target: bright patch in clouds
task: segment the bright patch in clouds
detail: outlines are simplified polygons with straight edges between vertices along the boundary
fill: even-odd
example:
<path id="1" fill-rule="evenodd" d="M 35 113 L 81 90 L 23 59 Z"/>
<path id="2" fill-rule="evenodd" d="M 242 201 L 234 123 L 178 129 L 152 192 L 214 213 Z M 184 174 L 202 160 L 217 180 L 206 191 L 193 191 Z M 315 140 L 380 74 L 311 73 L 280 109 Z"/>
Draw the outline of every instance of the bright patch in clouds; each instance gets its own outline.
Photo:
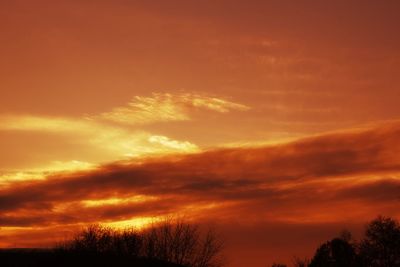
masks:
<path id="1" fill-rule="evenodd" d="M 164 217 L 159 217 L 154 216 L 150 217 L 142 217 L 134 218 L 127 220 L 111 222 L 107 223 L 103 223 L 103 225 L 115 228 L 123 229 L 132 228 L 140 230 L 154 223 L 160 222 L 160 221 L 164 220 Z"/>
<path id="2" fill-rule="evenodd" d="M 152 136 L 148 139 L 150 143 L 155 144 L 160 144 L 163 146 L 180 151 L 187 151 L 185 152 L 196 151 L 200 149 L 195 145 L 187 141 L 183 141 L 183 142 L 175 140 L 173 140 L 165 136 Z"/>
<path id="3" fill-rule="evenodd" d="M 83 200 L 82 203 L 84 207 L 96 207 L 106 205 L 117 205 L 133 203 L 139 203 L 157 199 L 158 198 L 154 196 L 140 195 L 135 195 L 137 196 L 122 198 L 113 198 L 94 200 Z"/>

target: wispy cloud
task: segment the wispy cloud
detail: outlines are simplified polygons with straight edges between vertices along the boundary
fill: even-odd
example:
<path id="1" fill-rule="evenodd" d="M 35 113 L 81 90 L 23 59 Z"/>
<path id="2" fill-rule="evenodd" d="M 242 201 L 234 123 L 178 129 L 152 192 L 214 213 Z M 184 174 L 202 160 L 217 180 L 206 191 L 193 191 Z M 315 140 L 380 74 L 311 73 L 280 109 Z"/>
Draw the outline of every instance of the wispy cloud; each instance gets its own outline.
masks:
<path id="1" fill-rule="evenodd" d="M 30 170 L 9 170 L 5 172 L 0 173 L 0 186 L 4 187 L 12 185 L 15 182 L 29 181 L 36 180 L 44 180 L 48 176 L 52 174 L 59 173 L 69 173 L 84 170 L 95 169 L 97 165 L 90 163 L 77 160 L 72 160 L 70 161 L 53 161 L 48 164 L 49 165 L 28 169 Z"/>
<path id="2" fill-rule="evenodd" d="M 105 113 L 72 117 L 61 117 L 24 114 L 4 114 L 0 114 L 0 131 L 18 131 L 55 134 L 72 144 L 81 145 L 83 148 L 89 146 L 100 152 L 99 155 L 109 155 L 105 159 L 109 161 L 149 154 L 158 154 L 180 152 L 192 152 L 199 151 L 199 147 L 187 140 L 177 140 L 160 133 L 153 133 L 143 130 L 143 125 L 162 122 L 191 120 L 192 113 L 196 110 L 211 111 L 225 113 L 235 110 L 240 111 L 249 110 L 247 106 L 219 98 L 189 93 L 176 94 L 160 93 L 154 93 L 148 97 L 136 96 L 127 106 L 117 107 Z M 85 158 L 74 158 L 69 160 L 92 161 Z"/>
<path id="3" fill-rule="evenodd" d="M 0 115 L 0 131 L 32 132 L 38 134 L 43 134 L 43 143 L 46 143 L 47 134 L 52 134 L 58 137 L 61 143 L 65 143 L 65 146 L 72 146 L 76 147 L 76 156 L 67 160 L 54 160 L 49 163 L 43 162 L 40 167 L 18 170 L 5 170 L 8 172 L 0 176 L 0 183 L 6 183 L 17 180 L 31 179 L 39 179 L 48 172 L 62 171 L 66 169 L 72 169 L 87 167 L 93 163 L 118 160 L 148 155 L 154 155 L 170 153 L 183 153 L 199 151 L 199 148 L 194 144 L 186 140 L 176 140 L 166 136 L 154 134 L 138 129 L 132 129 L 110 124 L 98 120 L 83 118 L 59 117 L 24 115 Z M 40 154 L 45 151 L 27 151 L 27 153 L 35 153 Z M 89 156 L 84 156 L 86 150 L 90 151 Z M 62 156 L 62 150 L 56 152 Z"/>
<path id="4" fill-rule="evenodd" d="M 71 118 L 57 117 L 45 116 L 23 115 L 0 115 L 0 130 L 9 130 L 32 131 L 61 132 L 73 132 L 84 133 L 96 131 L 101 127 L 94 122 L 88 120 L 77 118 Z"/>
<path id="5" fill-rule="evenodd" d="M 198 151 L 199 149 L 196 145 L 191 143 L 187 141 L 181 141 L 173 140 L 165 136 L 162 136 L 154 135 L 149 137 L 149 142 L 155 144 L 160 144 L 163 146 L 173 149 L 184 151 L 190 151 L 195 152 L 193 151 Z"/>
<path id="6" fill-rule="evenodd" d="M 135 96 L 127 105 L 115 108 L 109 112 L 102 113 L 99 117 L 103 119 L 121 123 L 134 125 L 141 124 L 148 124 L 157 122 L 174 121 L 184 121 L 190 119 L 190 113 L 192 109 L 204 109 L 222 113 L 226 113 L 230 111 L 245 111 L 250 109 L 248 106 L 219 98 L 187 93 L 183 94 L 153 93 L 152 96 L 148 97 Z"/>

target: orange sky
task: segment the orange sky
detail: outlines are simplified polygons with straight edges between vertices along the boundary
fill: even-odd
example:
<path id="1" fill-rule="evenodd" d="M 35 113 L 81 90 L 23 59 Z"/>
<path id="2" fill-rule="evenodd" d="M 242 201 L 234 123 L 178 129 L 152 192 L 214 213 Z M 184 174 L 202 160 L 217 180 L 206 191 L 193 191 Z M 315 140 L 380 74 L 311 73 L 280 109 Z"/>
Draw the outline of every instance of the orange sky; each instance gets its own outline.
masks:
<path id="1" fill-rule="evenodd" d="M 255 1 L 124 1 L 43 1 L 0 1 L 0 201 L 0 247 L 43 246 L 66 236 L 86 223 L 100 222 L 117 226 L 133 224 L 139 226 L 167 215 L 184 215 L 198 222 L 214 222 L 229 240 L 227 250 L 230 266 L 236 267 L 251 262 L 256 266 L 263 266 L 273 261 L 289 261 L 292 256 L 309 256 L 317 245 L 347 227 L 359 234 L 362 225 L 379 214 L 399 217 L 400 153 L 400 36 L 398 32 L 400 5 L 398 1 Z"/>

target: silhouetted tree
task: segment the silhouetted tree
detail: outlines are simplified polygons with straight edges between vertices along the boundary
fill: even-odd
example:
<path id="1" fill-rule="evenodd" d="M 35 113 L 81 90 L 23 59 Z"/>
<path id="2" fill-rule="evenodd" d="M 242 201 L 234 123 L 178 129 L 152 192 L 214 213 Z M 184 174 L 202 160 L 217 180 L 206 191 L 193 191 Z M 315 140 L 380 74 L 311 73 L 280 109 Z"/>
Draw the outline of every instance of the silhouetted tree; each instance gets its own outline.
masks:
<path id="1" fill-rule="evenodd" d="M 143 253 L 144 257 L 158 259 L 192 267 L 217 267 L 222 266 L 222 259 L 220 256 L 222 248 L 222 244 L 221 239 L 217 238 L 216 234 L 212 230 L 202 233 L 198 226 L 178 221 L 171 223 L 171 221 L 166 221 L 158 225 L 151 227 L 143 233 L 143 242 L 144 240 Z"/>
<path id="2" fill-rule="evenodd" d="M 222 242 L 212 230 L 202 231 L 198 226 L 179 221 L 167 220 L 159 224 L 155 224 L 144 231 L 139 232 L 132 229 L 128 229 L 120 231 L 99 225 L 92 225 L 76 234 L 73 239 L 58 246 L 58 250 L 76 253 L 109 255 L 118 256 L 127 256 L 135 258 L 142 258 L 177 264 L 181 266 L 194 267 L 219 267 L 223 265 L 221 254 L 222 248 Z"/>
<path id="3" fill-rule="evenodd" d="M 356 267 L 360 266 L 358 257 L 355 249 L 353 245 L 346 240 L 342 238 L 335 238 L 323 244 L 318 248 L 308 267 Z"/>
<path id="4" fill-rule="evenodd" d="M 390 218 L 380 216 L 369 223 L 366 230 L 364 239 L 360 242 L 360 254 L 366 266 L 371 267 L 400 267 L 400 227 L 398 222 Z"/>
<path id="5" fill-rule="evenodd" d="M 141 245 L 141 238 L 135 231 L 128 229 L 121 231 L 117 231 L 111 228 L 95 224 L 89 226 L 75 235 L 71 241 L 68 241 L 63 244 L 59 245 L 59 249 L 83 253 L 89 253 L 94 254 L 96 253 L 109 254 L 138 255 Z"/>

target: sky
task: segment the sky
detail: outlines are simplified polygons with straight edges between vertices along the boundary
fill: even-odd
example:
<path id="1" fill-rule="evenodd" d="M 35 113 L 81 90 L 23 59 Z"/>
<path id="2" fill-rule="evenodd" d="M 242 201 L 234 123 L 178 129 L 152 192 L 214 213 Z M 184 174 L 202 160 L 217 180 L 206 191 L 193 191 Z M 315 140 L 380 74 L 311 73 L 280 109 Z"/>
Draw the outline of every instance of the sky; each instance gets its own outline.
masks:
<path id="1" fill-rule="evenodd" d="M 399 219 L 400 183 L 400 36 L 398 32 L 400 3 L 394 0 L 298 1 L 277 0 L 133 1 L 118 0 L 78 1 L 16 0 L 0 2 L 0 247 L 28 247 L 47 246 L 68 236 L 85 225 L 99 223 L 119 227 L 134 225 L 139 228 L 167 216 L 183 216 L 196 223 L 214 225 L 225 238 L 228 266 L 265 266 L 275 261 L 290 263 L 293 256 L 310 257 L 317 246 L 346 228 L 359 235 L 367 222 L 380 214 Z"/>

